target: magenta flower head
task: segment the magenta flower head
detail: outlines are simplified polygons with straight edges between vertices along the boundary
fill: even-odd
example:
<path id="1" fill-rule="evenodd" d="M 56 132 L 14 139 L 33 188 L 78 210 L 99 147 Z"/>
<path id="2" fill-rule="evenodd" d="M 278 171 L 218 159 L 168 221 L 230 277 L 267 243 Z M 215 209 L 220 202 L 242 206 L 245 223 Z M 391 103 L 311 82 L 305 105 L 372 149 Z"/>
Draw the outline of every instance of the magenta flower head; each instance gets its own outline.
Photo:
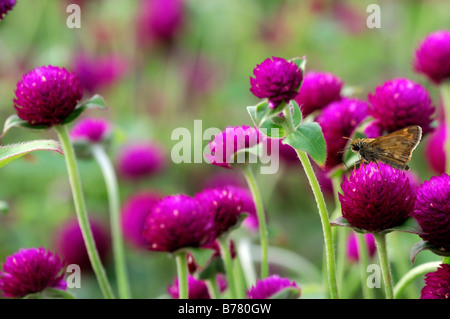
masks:
<path id="1" fill-rule="evenodd" d="M 376 119 L 372 125 L 378 127 L 378 133 L 386 132 L 391 133 L 395 131 L 411 125 L 420 125 L 424 134 L 430 133 L 432 129 L 430 125 L 432 121 L 431 116 L 435 110 L 431 104 L 432 102 L 428 92 L 419 84 L 407 79 L 400 78 L 385 82 L 383 85 L 377 87 L 375 93 L 367 95 L 370 103 L 368 112 Z M 377 131 L 373 126 L 371 128 L 372 133 Z M 366 134 L 370 137 L 376 137 L 369 134 Z"/>
<path id="2" fill-rule="evenodd" d="M 213 140 L 208 145 L 210 153 L 205 154 L 205 158 L 209 160 L 211 164 L 227 168 L 232 168 L 230 164 L 244 162 L 248 159 L 246 155 L 245 160 L 244 160 L 238 156 L 235 160 L 235 153 L 243 149 L 252 147 L 266 140 L 266 137 L 261 134 L 256 128 L 243 125 L 244 126 L 228 127 L 221 133 L 215 135 Z"/>
<path id="3" fill-rule="evenodd" d="M 69 264 L 77 264 L 82 270 L 91 271 L 92 269 L 90 261 L 80 227 L 76 219 L 70 219 L 61 226 L 57 231 L 55 241 L 56 250 L 63 259 Z M 109 234 L 106 228 L 100 223 L 90 219 L 90 225 L 91 229 L 99 255 L 102 261 L 106 262 L 111 249 L 111 244 Z"/>
<path id="4" fill-rule="evenodd" d="M 111 124 L 107 120 L 99 118 L 85 118 L 76 123 L 70 131 L 70 135 L 71 139 L 75 141 L 82 140 L 92 143 L 98 143 L 102 142 L 106 138 L 107 138 L 111 130 Z"/>
<path id="5" fill-rule="evenodd" d="M 211 299 L 206 283 L 204 281 L 196 279 L 196 278 L 188 274 L 188 299 Z M 173 299 L 179 299 L 179 282 L 177 277 L 172 284 L 168 288 L 168 292 Z"/>
<path id="6" fill-rule="evenodd" d="M 411 215 L 415 218 L 421 227 L 423 232 L 419 235 L 422 239 L 429 242 L 436 247 L 445 251 L 450 251 L 450 176 L 446 174 L 441 174 L 443 175 L 431 177 L 429 181 L 426 181 L 417 189 L 416 194 L 417 197 L 414 210 Z"/>
<path id="7" fill-rule="evenodd" d="M 305 76 L 301 87 L 295 99 L 301 109 L 303 117 L 305 117 L 315 111 L 323 108 L 332 102 L 337 101 L 341 99 L 341 90 L 344 84 L 344 82 L 336 76 L 330 73 L 309 71 Z"/>
<path id="8" fill-rule="evenodd" d="M 67 286 L 64 276 L 64 264 L 57 255 L 40 247 L 41 248 L 21 249 L 16 253 L 7 257 L 5 262 L 2 266 L 0 273 L 0 291 L 4 297 L 15 298 L 20 298 L 32 293 L 37 293 L 42 291 L 47 288 L 53 288 L 65 290 Z"/>
<path id="9" fill-rule="evenodd" d="M 250 82 L 251 86 L 250 91 L 257 97 L 261 99 L 266 98 L 268 99 L 270 108 L 275 108 L 283 102 L 287 103 L 297 95 L 299 87 L 303 78 L 302 70 L 293 62 L 277 57 L 273 57 L 265 60 L 253 70 L 254 78 L 250 77 Z"/>
<path id="10" fill-rule="evenodd" d="M 23 75 L 22 80 L 18 82 L 15 92 L 16 98 L 13 100 L 15 109 L 19 118 L 26 121 L 33 126 L 50 126 L 60 124 L 71 114 L 82 97 L 82 88 L 79 81 L 74 73 L 70 73 L 66 69 L 53 66 L 43 66 L 34 69 L 27 74 Z"/>
<path id="11" fill-rule="evenodd" d="M 348 238 L 347 241 L 347 257 L 349 261 L 354 262 L 358 262 L 359 260 L 359 249 L 357 240 L 356 235 L 353 231 Z M 365 244 L 367 245 L 367 249 L 370 258 L 374 256 L 376 251 L 375 239 L 371 233 L 367 233 L 363 235 Z"/>
<path id="12" fill-rule="evenodd" d="M 343 194 L 339 194 L 339 198 L 342 208 L 342 216 L 350 223 L 352 227 L 369 232 L 381 232 L 404 223 L 414 208 L 415 197 L 411 189 L 408 177 L 404 172 L 393 168 L 383 163 L 370 163 L 353 170 L 349 178 L 345 177 L 341 185 Z"/>
<path id="13" fill-rule="evenodd" d="M 366 102 L 356 99 L 345 98 L 339 101 L 334 102 L 325 107 L 316 120 L 322 128 L 327 148 L 327 157 L 325 165 L 326 170 L 329 170 L 342 163 L 342 151 L 348 142 L 344 137 L 351 137 L 354 131 L 357 127 L 368 115 L 368 107 Z"/>
<path id="14" fill-rule="evenodd" d="M 0 20 L 2 20 L 9 10 L 10 11 L 15 6 L 16 2 L 16 0 L 0 0 Z"/>
<path id="15" fill-rule="evenodd" d="M 126 179 L 131 180 L 143 178 L 155 175 L 165 167 L 165 155 L 163 150 L 159 145 L 152 143 L 137 143 L 128 145 L 122 149 L 118 159 L 118 171 L 121 176 Z"/>
<path id="16" fill-rule="evenodd" d="M 205 244 L 210 240 L 214 225 L 213 217 L 208 209 L 204 207 L 195 199 L 183 194 L 166 196 L 154 206 L 150 213 L 146 217 L 142 231 L 142 236 L 146 242 L 149 250 L 158 251 L 173 252 L 179 249 L 187 247 L 199 247 Z"/>
<path id="17" fill-rule="evenodd" d="M 434 273 L 432 272 L 425 275 L 425 285 L 421 291 L 421 299 L 450 299 L 450 264 L 441 264 Z"/>
<path id="18" fill-rule="evenodd" d="M 450 79 L 450 30 L 441 30 L 429 34 L 421 43 L 415 53 L 414 68 L 417 72 L 424 74 L 432 81 L 437 84 L 439 84 L 445 80 Z"/>
<path id="19" fill-rule="evenodd" d="M 430 167 L 437 173 L 442 174 L 445 172 L 446 162 L 446 155 L 444 149 L 447 132 L 446 131 L 446 126 L 444 122 L 439 125 L 439 126 L 429 137 L 427 141 L 425 155 L 426 153 L 426 159 Z"/>
<path id="20" fill-rule="evenodd" d="M 257 280 L 256 284 L 247 291 L 247 295 L 248 299 L 268 299 L 282 290 L 289 287 L 298 288 L 298 297 L 300 297 L 301 291 L 300 287 L 297 286 L 296 282 L 291 280 L 287 278 L 282 278 L 277 275 L 272 275 L 272 276 L 262 279 Z"/>
<path id="21" fill-rule="evenodd" d="M 226 187 L 227 189 L 231 191 L 235 194 L 241 199 L 242 203 L 242 207 L 241 212 L 249 215 L 244 219 L 242 223 L 248 230 L 253 231 L 257 231 L 259 228 L 259 224 L 256 209 L 256 207 L 251 193 L 246 187 L 232 186 L 231 185 Z"/>
<path id="22" fill-rule="evenodd" d="M 146 218 L 153 208 L 163 197 L 159 194 L 149 191 L 145 191 L 136 194 L 127 199 L 122 208 L 122 216 L 121 220 L 124 237 L 136 247 L 145 247 L 146 245 L 141 233 Z"/>

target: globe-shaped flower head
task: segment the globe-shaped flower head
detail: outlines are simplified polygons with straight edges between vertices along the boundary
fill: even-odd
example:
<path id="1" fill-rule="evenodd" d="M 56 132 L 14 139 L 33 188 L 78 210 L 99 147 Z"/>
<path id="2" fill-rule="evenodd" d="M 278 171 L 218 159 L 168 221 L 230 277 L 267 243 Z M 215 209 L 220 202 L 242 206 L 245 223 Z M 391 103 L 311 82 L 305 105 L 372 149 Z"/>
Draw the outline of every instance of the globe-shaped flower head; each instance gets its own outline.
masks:
<path id="1" fill-rule="evenodd" d="M 16 0 L 0 0 L 0 20 L 2 20 L 8 11 L 12 10 L 16 3 Z"/>
<path id="2" fill-rule="evenodd" d="M 291 287 L 298 289 L 298 297 L 300 297 L 300 289 L 295 282 L 287 278 L 282 278 L 276 274 L 271 276 L 263 279 L 259 279 L 254 286 L 253 286 L 247 291 L 247 295 L 248 299 L 268 299 L 275 294 L 286 288 Z"/>
<path id="3" fill-rule="evenodd" d="M 370 232 L 380 232 L 402 224 L 413 210 L 414 206 L 415 197 L 411 189 L 407 175 L 402 171 L 393 168 L 383 163 L 370 163 L 353 170 L 349 178 L 345 177 L 341 185 L 343 194 L 339 194 L 339 198 L 342 208 L 342 215 L 353 227 Z"/>
<path id="4" fill-rule="evenodd" d="M 436 271 L 426 274 L 425 279 L 425 285 L 421 292 L 421 299 L 450 299 L 450 264 L 441 264 Z"/>
<path id="5" fill-rule="evenodd" d="M 165 166 L 165 155 L 162 147 L 154 143 L 140 142 L 142 143 L 135 143 L 127 145 L 122 149 L 118 159 L 118 171 L 120 176 L 129 180 L 133 180 L 148 177 L 156 174 L 162 170 Z"/>
<path id="6" fill-rule="evenodd" d="M 5 262 L 2 266 L 2 271 L 0 271 L 0 291 L 4 297 L 20 298 L 32 293 L 40 292 L 47 288 L 55 288 L 65 290 L 67 286 L 64 277 L 64 264 L 57 255 L 40 247 L 41 248 L 21 249 L 16 253 L 7 257 Z"/>
<path id="7" fill-rule="evenodd" d="M 415 53 L 414 68 L 417 72 L 425 74 L 430 80 L 437 84 L 439 84 L 445 80 L 450 79 L 450 30 L 439 30 L 428 35 L 421 43 Z"/>
<path id="8" fill-rule="evenodd" d="M 431 177 L 429 181 L 425 181 L 416 191 L 417 195 L 414 211 L 412 215 L 417 221 L 421 227 L 423 232 L 420 236 L 424 240 L 428 241 L 435 246 L 446 251 L 450 251 L 450 176 L 446 174 L 442 174 L 444 175 Z"/>
<path id="9" fill-rule="evenodd" d="M 253 72 L 254 78 L 250 76 L 250 82 L 251 86 L 250 90 L 257 98 L 268 98 L 270 108 L 275 108 L 282 102 L 288 102 L 292 99 L 294 99 L 298 92 L 298 90 L 303 78 L 302 70 L 294 63 L 278 57 L 274 57 L 265 60 L 259 65 L 257 65 Z"/>
<path id="10" fill-rule="evenodd" d="M 15 92 L 14 107 L 19 118 L 26 121 L 33 126 L 50 126 L 60 124 L 71 114 L 82 97 L 82 88 L 79 81 L 76 76 L 65 69 L 54 66 L 43 66 L 35 69 L 24 75 L 17 85 Z"/>
<path id="11" fill-rule="evenodd" d="M 85 118 L 76 123 L 70 131 L 70 136 L 72 140 L 85 140 L 91 143 L 99 143 L 110 133 L 111 129 L 111 124 L 107 120 L 99 118 Z"/>

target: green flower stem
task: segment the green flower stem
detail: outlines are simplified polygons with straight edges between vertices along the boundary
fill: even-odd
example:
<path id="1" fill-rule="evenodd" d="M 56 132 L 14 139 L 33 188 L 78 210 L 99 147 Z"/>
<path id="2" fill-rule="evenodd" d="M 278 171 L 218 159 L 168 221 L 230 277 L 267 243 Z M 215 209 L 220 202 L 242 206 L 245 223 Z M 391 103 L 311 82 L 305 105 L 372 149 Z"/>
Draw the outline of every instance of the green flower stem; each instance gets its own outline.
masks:
<path id="1" fill-rule="evenodd" d="M 259 225 L 259 229 L 261 250 L 261 279 L 267 278 L 268 274 L 268 233 L 266 224 L 266 220 L 264 211 L 264 207 L 261 194 L 252 170 L 251 165 L 246 165 L 242 168 L 249 187 L 256 207 L 256 211 Z"/>
<path id="2" fill-rule="evenodd" d="M 446 135 L 445 147 L 446 155 L 446 173 L 450 175 L 450 79 L 440 85 L 440 89 L 444 106 L 445 112 Z"/>
<path id="3" fill-rule="evenodd" d="M 315 176 L 313 168 L 307 154 L 300 150 L 296 150 L 298 156 L 301 162 L 313 192 L 317 204 L 322 225 L 325 245 L 328 285 L 330 292 L 330 297 L 337 300 L 338 296 L 336 273 L 335 255 L 331 227 L 329 220 L 325 201 L 316 176 Z"/>
<path id="4" fill-rule="evenodd" d="M 337 277 L 338 291 L 340 291 L 342 287 L 346 263 L 347 236 L 348 232 L 346 228 L 342 227 L 333 227 L 332 230 L 333 240 L 337 241 L 337 252 L 338 254 L 336 260 L 337 265 L 336 266 Z M 335 220 L 337 218 L 342 215 L 341 210 L 341 205 L 339 199 L 339 192 L 341 189 L 341 180 L 342 172 L 337 174 L 331 178 L 335 203 L 335 208 L 331 216 L 331 220 Z"/>
<path id="5" fill-rule="evenodd" d="M 244 274 L 239 256 L 240 255 L 236 255 L 234 265 L 234 274 L 237 296 L 238 299 L 246 299 L 246 283 Z"/>
<path id="6" fill-rule="evenodd" d="M 423 264 L 413 268 L 402 277 L 397 284 L 394 289 L 394 298 L 399 298 L 406 287 L 413 281 L 417 278 L 430 272 L 434 272 L 441 263 L 442 262 L 429 262 L 424 264 Z"/>
<path id="7" fill-rule="evenodd" d="M 210 294 L 211 299 L 218 299 L 220 295 L 218 284 L 216 278 L 211 278 L 205 281 L 208 288 L 209 296 Z"/>
<path id="8" fill-rule="evenodd" d="M 363 297 L 366 299 L 374 299 L 373 289 L 369 288 L 366 281 L 367 275 L 367 268 L 369 264 L 369 257 L 368 248 L 363 234 L 357 233 L 356 236 L 358 252 L 361 282 Z"/>
<path id="9" fill-rule="evenodd" d="M 114 168 L 102 145 L 98 144 L 94 144 L 91 148 L 93 155 L 101 169 L 105 182 L 108 195 L 110 214 L 110 225 L 112 237 L 112 242 L 115 267 L 119 296 L 122 299 L 130 299 L 131 296 L 125 258 L 123 236 L 120 224 L 120 201 L 117 178 Z"/>
<path id="10" fill-rule="evenodd" d="M 386 234 L 382 233 L 373 233 L 374 238 L 376 243 L 378 253 L 380 261 L 381 268 L 385 289 L 386 299 L 393 299 L 394 295 L 393 292 L 393 288 L 391 272 L 388 257 L 386 243 Z"/>
<path id="11" fill-rule="evenodd" d="M 57 125 L 55 128 L 57 132 L 64 152 L 74 203 L 78 221 L 83 237 L 89 258 L 93 269 L 104 297 L 108 299 L 113 299 L 114 295 L 96 247 L 92 232 L 90 226 L 85 204 L 81 183 L 75 156 L 72 144 L 70 142 L 69 135 L 66 127 L 62 125 Z"/>
<path id="12" fill-rule="evenodd" d="M 222 256 L 228 281 L 228 285 L 231 299 L 236 299 L 237 297 L 236 284 L 235 280 L 233 263 L 230 251 L 229 249 L 228 240 L 226 236 L 221 237 L 217 239 L 220 249 L 221 255 Z"/>
<path id="13" fill-rule="evenodd" d="M 188 287 L 188 271 L 187 256 L 187 252 L 185 251 L 180 251 L 175 254 L 177 269 L 178 283 L 179 295 L 179 299 L 188 299 L 189 294 Z"/>

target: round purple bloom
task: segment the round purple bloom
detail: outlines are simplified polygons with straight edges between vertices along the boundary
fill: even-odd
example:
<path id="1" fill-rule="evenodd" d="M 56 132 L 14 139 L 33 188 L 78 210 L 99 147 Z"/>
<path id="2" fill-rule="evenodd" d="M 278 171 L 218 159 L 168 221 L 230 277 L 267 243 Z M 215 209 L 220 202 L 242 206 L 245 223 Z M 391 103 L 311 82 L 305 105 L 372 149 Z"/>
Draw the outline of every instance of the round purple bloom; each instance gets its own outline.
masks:
<path id="1" fill-rule="evenodd" d="M 165 156 L 162 148 L 158 145 L 151 143 L 138 143 L 129 145 L 123 148 L 118 159 L 118 169 L 119 173 L 123 178 L 132 180 L 147 177 L 155 174 L 161 171 L 165 165 Z"/>
<path id="2" fill-rule="evenodd" d="M 431 116 L 435 110 L 431 104 L 432 102 L 427 90 L 420 85 L 408 79 L 401 78 L 385 82 L 383 85 L 377 87 L 374 94 L 369 94 L 368 97 L 370 103 L 369 108 L 369 113 L 374 117 L 375 121 L 372 125 L 378 126 L 378 132 L 384 132 L 391 133 L 395 131 L 411 125 L 420 125 L 424 135 L 432 131 L 432 129 L 430 125 L 432 121 Z M 371 129 L 375 132 L 377 130 Z"/>
<path id="3" fill-rule="evenodd" d="M 261 279 L 257 280 L 256 284 L 247 291 L 247 295 L 248 299 L 268 299 L 275 294 L 288 287 L 293 287 L 298 289 L 298 297 L 300 297 L 301 291 L 295 282 L 287 278 L 282 278 L 277 275 L 273 275 L 262 280 Z"/>
<path id="4" fill-rule="evenodd" d="M 421 292 L 421 299 L 450 299 L 450 264 L 441 264 L 434 273 L 432 272 L 425 275 L 425 285 Z"/>
<path id="5" fill-rule="evenodd" d="M 205 281 L 200 280 L 188 274 L 188 299 L 211 299 L 208 289 L 207 285 L 206 285 Z M 174 300 L 179 298 L 179 282 L 177 277 L 172 284 L 168 288 L 168 292 Z M 217 275 L 216 279 L 218 283 L 220 292 L 222 292 L 226 289 L 227 285 L 226 281 L 221 275 Z"/>
<path id="6" fill-rule="evenodd" d="M 353 227 L 370 232 L 379 232 L 402 224 L 407 218 L 414 208 L 415 196 L 411 189 L 408 177 L 404 172 L 393 168 L 383 163 L 372 163 L 365 165 L 361 165 L 357 169 L 353 170 L 349 178 L 345 177 L 341 185 L 343 194 L 339 194 L 339 198 L 342 208 L 342 215 Z"/>
<path id="7" fill-rule="evenodd" d="M 86 140 L 91 143 L 99 143 L 110 133 L 111 129 L 111 124 L 107 120 L 99 118 L 85 118 L 76 123 L 72 128 L 70 132 L 70 136 L 72 140 Z"/>
<path id="8" fill-rule="evenodd" d="M 5 263 L 1 265 L 3 269 L 0 273 L 0 290 L 4 297 L 20 298 L 32 293 L 36 293 L 42 291 L 47 288 L 53 288 L 65 290 L 67 286 L 64 276 L 64 264 L 57 255 L 41 247 L 39 248 L 21 249 L 16 253 L 7 257 Z"/>
<path id="9" fill-rule="evenodd" d="M 420 236 L 421 238 L 439 248 L 450 251 L 450 176 L 446 174 L 441 174 L 443 175 L 431 177 L 429 181 L 426 181 L 417 189 L 416 194 L 417 197 L 414 210 L 412 215 L 417 221 L 421 227 L 423 232 Z"/>
<path id="10" fill-rule="evenodd" d="M 161 195 L 153 192 L 145 191 L 136 194 L 127 199 L 122 208 L 122 218 L 121 218 L 124 237 L 136 247 L 146 247 L 145 241 L 142 237 L 141 232 L 146 218 L 156 204 L 162 199 Z"/>
<path id="11" fill-rule="evenodd" d="M 450 79 L 450 30 L 439 30 L 428 35 L 419 46 L 415 53 L 414 68 L 417 72 L 425 74 L 430 80 L 437 84 L 439 84 L 445 80 Z"/>
<path id="12" fill-rule="evenodd" d="M 425 155 L 426 153 L 426 158 L 429 165 L 434 171 L 440 174 L 445 173 L 446 161 L 446 155 L 444 149 L 447 132 L 446 131 L 446 126 L 444 122 L 439 125 L 439 126 L 429 137 L 427 141 Z"/>
<path id="13" fill-rule="evenodd" d="M 172 252 L 185 247 L 199 247 L 210 241 L 214 227 L 213 217 L 208 209 L 204 207 L 195 199 L 183 194 L 166 196 L 155 205 L 151 211 L 147 216 L 142 231 L 142 236 L 146 242 L 149 250 Z"/>
<path id="14" fill-rule="evenodd" d="M 298 90 L 303 78 L 302 70 L 294 63 L 278 57 L 274 57 L 265 60 L 259 65 L 257 65 L 253 72 L 254 78 L 250 77 L 250 82 L 251 86 L 250 91 L 257 97 L 262 99 L 267 98 L 271 108 L 275 108 L 283 102 L 288 102 L 292 99 L 294 99 L 298 92 Z"/>
<path id="15" fill-rule="evenodd" d="M 15 109 L 20 119 L 27 121 L 30 125 L 37 126 L 50 126 L 60 124 L 71 114 L 82 97 L 82 88 L 79 81 L 74 73 L 68 72 L 65 68 L 61 68 L 54 66 L 43 66 L 34 69 L 27 74 L 23 75 L 22 80 L 18 82 L 15 92 L 16 98 L 13 100 Z"/>
<path id="16" fill-rule="evenodd" d="M 351 233 L 347 240 L 347 255 L 348 259 L 352 262 L 358 262 L 359 260 L 359 251 L 358 244 L 357 240 L 355 232 Z M 373 257 L 375 255 L 376 249 L 375 240 L 372 234 L 368 233 L 367 233 L 362 236 L 364 236 L 364 240 L 367 246 L 367 250 L 369 254 L 369 257 Z"/>
<path id="17" fill-rule="evenodd" d="M 235 153 L 243 149 L 252 147 L 263 141 L 267 140 L 256 128 L 243 125 L 244 126 L 228 127 L 221 133 L 215 135 L 213 140 L 208 145 L 210 152 L 209 154 L 205 154 L 205 156 L 212 164 L 227 168 L 231 168 L 230 163 L 240 162 L 238 157 L 235 161 Z"/>
<path id="18" fill-rule="evenodd" d="M 16 2 L 16 0 L 0 0 L 0 20 L 2 20 L 9 10 L 10 11 L 15 6 Z"/>
<path id="19" fill-rule="evenodd" d="M 331 73 L 309 71 L 305 76 L 300 89 L 295 99 L 301 109 L 303 117 L 305 117 L 315 111 L 323 108 L 332 102 L 337 101 L 341 99 L 341 90 L 344 84 L 343 81 Z"/>
<path id="20" fill-rule="evenodd" d="M 91 271 L 92 267 L 85 244 L 83 236 L 77 220 L 75 219 L 71 219 L 66 222 L 57 230 L 55 242 L 56 250 L 63 259 L 69 264 L 77 264 L 82 270 Z M 100 258 L 104 263 L 107 259 L 111 249 L 111 244 L 109 234 L 106 228 L 100 223 L 90 219 L 90 226 Z"/>
<path id="21" fill-rule="evenodd" d="M 225 188 L 229 190 L 236 194 L 241 199 L 242 203 L 242 207 L 241 212 L 249 215 L 241 222 L 245 227 L 251 231 L 257 231 L 259 228 L 259 223 L 257 215 L 256 208 L 251 192 L 245 187 L 233 186 L 230 185 Z"/>
<path id="22" fill-rule="evenodd" d="M 327 171 L 342 163 L 342 151 L 349 141 L 343 137 L 351 137 L 354 131 L 357 127 L 368 115 L 368 107 L 366 102 L 356 99 L 343 98 L 341 101 L 333 102 L 323 109 L 322 113 L 318 116 L 316 120 L 322 128 L 327 148 L 327 157 L 325 167 Z"/>

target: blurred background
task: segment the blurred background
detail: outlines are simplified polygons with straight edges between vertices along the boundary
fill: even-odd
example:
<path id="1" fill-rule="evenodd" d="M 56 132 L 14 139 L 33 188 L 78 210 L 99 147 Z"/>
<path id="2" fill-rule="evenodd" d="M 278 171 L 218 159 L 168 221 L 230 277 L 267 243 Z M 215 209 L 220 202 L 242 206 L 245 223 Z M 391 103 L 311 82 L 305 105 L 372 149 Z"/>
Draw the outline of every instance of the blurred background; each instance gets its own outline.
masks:
<path id="1" fill-rule="evenodd" d="M 170 158 L 171 149 L 178 142 L 171 140 L 171 132 L 179 126 L 193 131 L 194 119 L 203 120 L 203 128 L 252 124 L 245 107 L 259 102 L 249 91 L 249 79 L 255 66 L 268 57 L 277 56 L 287 59 L 306 55 L 308 70 L 331 72 L 341 78 L 356 96 L 367 101 L 367 94 L 385 81 L 398 77 L 406 77 L 421 84 L 429 90 L 435 106 L 439 105 L 439 91 L 423 77 L 413 72 L 412 62 L 418 42 L 432 31 L 449 28 L 450 2 L 409 0 L 394 1 L 350 0 L 105 0 L 64 1 L 59 0 L 18 0 L 16 6 L 0 22 L 0 123 L 14 113 L 13 102 L 15 86 L 25 72 L 42 65 L 58 65 L 78 73 L 85 89 L 84 99 L 98 93 L 103 96 L 109 109 L 105 111 L 90 110 L 82 116 L 107 118 L 113 125 L 113 138 L 109 153 L 115 164 L 124 145 L 140 141 L 160 145 L 165 155 L 165 166 L 150 176 L 136 181 L 119 179 L 122 203 L 138 191 L 151 190 L 164 195 L 178 193 L 194 194 L 220 178 L 232 179 L 242 184 L 238 170 L 227 170 L 204 163 L 192 164 L 174 164 Z M 62 224 L 75 216 L 64 160 L 61 155 L 48 152 L 37 152 L 0 169 L 0 198 L 9 204 L 9 213 L 0 216 L 0 262 L 20 248 L 42 246 L 54 250 L 57 231 Z M 295 279 L 303 288 L 303 297 L 323 298 L 320 274 L 323 251 L 322 231 L 315 202 L 299 163 L 284 161 L 276 175 L 258 175 L 268 215 L 271 246 L 302 260 L 312 267 L 301 268 L 276 266 L 270 271 Z M 145 251 L 127 243 L 127 256 L 133 295 L 140 298 L 167 298 L 166 289 L 176 275 L 174 259 L 164 253 Z M 105 187 L 101 173 L 94 161 L 80 160 L 79 164 L 89 212 L 93 218 L 108 225 L 108 207 Z M 409 269 L 409 250 L 420 238 L 412 235 L 394 233 L 387 238 L 396 244 L 393 259 L 400 259 L 394 268 L 394 282 Z M 57 138 L 53 130 L 35 132 L 14 128 L 1 141 L 3 145 L 41 138 Z M 418 147 L 410 165 L 422 181 L 435 174 L 426 161 L 425 140 Z M 101 297 L 94 277 L 87 272 L 82 277 L 82 288 L 71 291 L 79 298 Z M 368 4 L 377 3 L 381 9 L 381 29 L 369 29 L 366 24 Z M 68 28 L 65 22 L 71 13 L 65 11 L 71 2 L 81 7 L 81 28 Z M 359 270 L 350 262 L 345 276 L 358 278 Z M 422 252 L 415 263 L 438 259 L 430 253 Z M 235 236 L 245 236 L 257 242 L 257 235 L 241 229 Z M 105 265 L 114 282 L 112 259 L 106 257 Z M 325 188 L 330 213 L 334 208 L 334 198 Z M 354 284 L 347 297 L 359 297 L 358 284 Z M 416 290 L 408 297 L 418 297 L 422 282 L 416 281 Z"/>

